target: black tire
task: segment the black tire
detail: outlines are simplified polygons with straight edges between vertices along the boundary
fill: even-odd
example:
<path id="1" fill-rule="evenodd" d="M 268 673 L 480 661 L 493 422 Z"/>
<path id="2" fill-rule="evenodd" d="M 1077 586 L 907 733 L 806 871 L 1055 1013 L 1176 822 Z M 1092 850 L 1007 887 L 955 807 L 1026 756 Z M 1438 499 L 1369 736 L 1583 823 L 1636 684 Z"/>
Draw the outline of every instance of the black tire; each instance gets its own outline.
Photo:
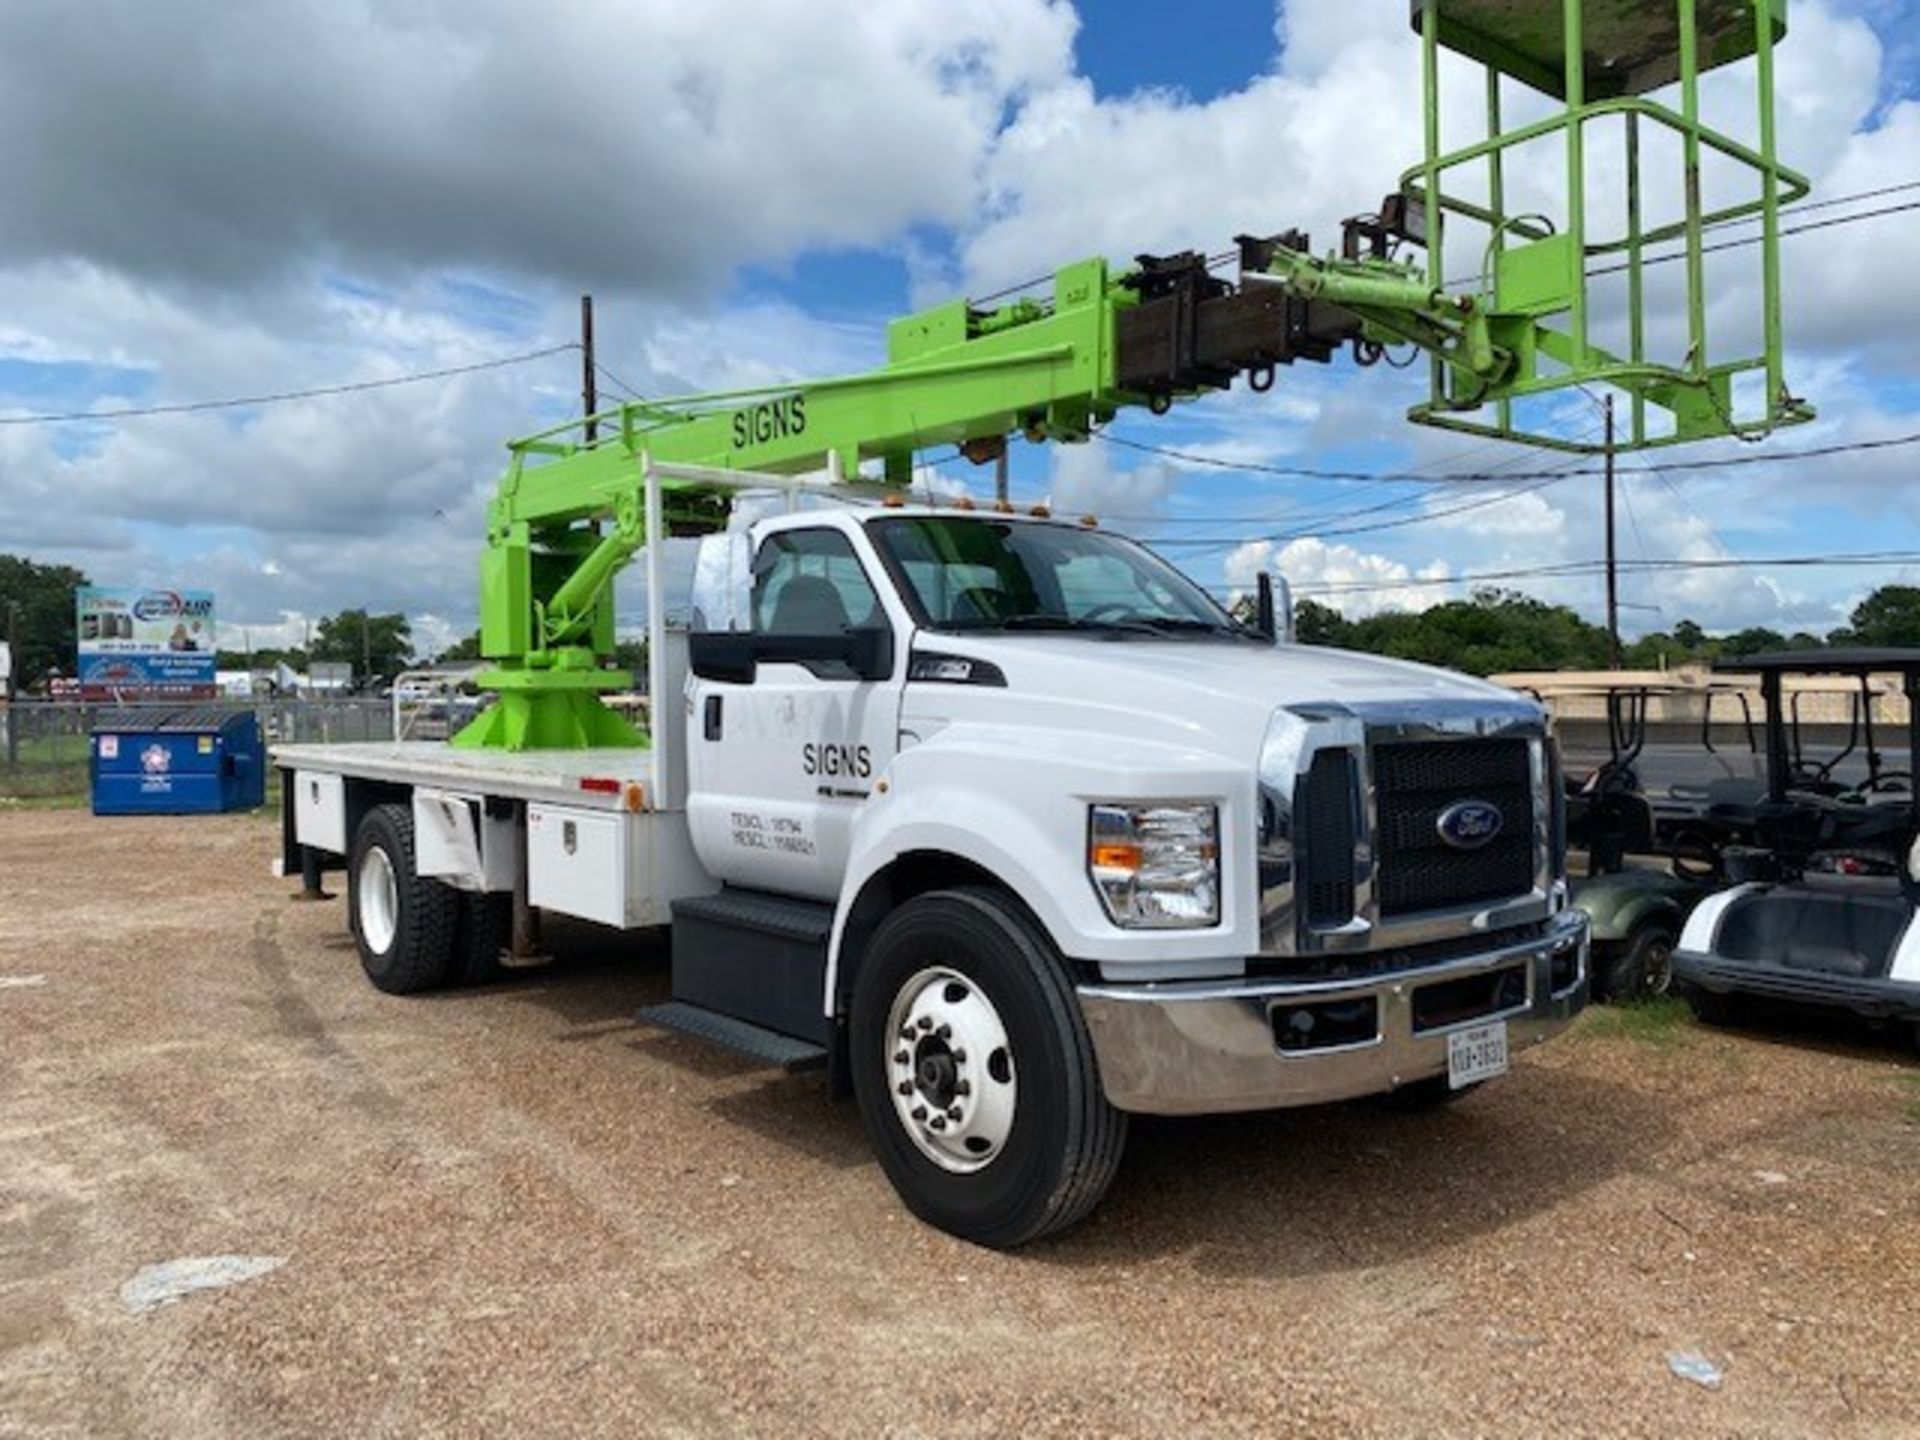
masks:
<path id="1" fill-rule="evenodd" d="M 415 994 L 433 988 L 446 980 L 452 957 L 461 896 L 443 883 L 417 874 L 411 806 L 385 803 L 368 810 L 356 831 L 348 868 L 350 922 L 366 975 L 378 989 L 393 995 Z M 369 921 L 368 906 L 381 903 L 364 892 L 371 853 L 380 851 L 391 870 L 393 911 L 389 925 Z M 390 928 L 384 948 L 374 943 Z"/>
<path id="2" fill-rule="evenodd" d="M 497 894 L 468 892 L 459 894 L 459 914 L 449 978 L 455 986 L 476 986 L 494 982 L 504 974 L 503 953 L 511 940 L 511 896 Z"/>
<path id="3" fill-rule="evenodd" d="M 1457 1088 L 1453 1087 L 1448 1076 L 1443 1074 L 1402 1085 L 1377 1097 L 1378 1103 L 1385 1109 L 1405 1113 L 1422 1113 L 1441 1109 L 1463 1098 L 1478 1088 L 1478 1084 Z"/>
<path id="4" fill-rule="evenodd" d="M 1670 924 L 1663 919 L 1646 921 L 1633 931 L 1624 944 L 1612 947 L 1597 976 L 1601 998 L 1617 1003 L 1629 1003 L 1668 994 L 1672 987 L 1671 961 L 1676 937 Z"/>
<path id="5" fill-rule="evenodd" d="M 851 1073 L 865 1128 L 883 1169 L 908 1208 L 924 1221 L 975 1244 L 1010 1249 L 1074 1225 L 1091 1211 L 1114 1178 L 1124 1146 L 1128 1117 L 1106 1102 L 1092 1046 L 1066 965 L 1050 942 L 1005 897 L 989 889 L 966 888 L 932 892 L 908 902 L 883 920 L 869 945 L 854 986 L 850 1018 Z M 909 982 L 928 968 L 948 969 L 979 990 L 1003 1026 L 1018 1094 L 1004 1142 L 982 1169 L 956 1174 L 925 1154 L 895 1106 L 888 1057 L 899 1041 L 887 1031 L 894 1006 Z"/>

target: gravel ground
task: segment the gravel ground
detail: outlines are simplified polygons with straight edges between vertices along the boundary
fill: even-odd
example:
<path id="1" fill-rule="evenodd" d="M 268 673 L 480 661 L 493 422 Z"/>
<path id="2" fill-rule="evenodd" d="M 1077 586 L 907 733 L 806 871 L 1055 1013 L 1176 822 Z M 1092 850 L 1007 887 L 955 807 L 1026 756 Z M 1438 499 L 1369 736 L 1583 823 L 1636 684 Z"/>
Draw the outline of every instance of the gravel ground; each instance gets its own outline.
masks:
<path id="1" fill-rule="evenodd" d="M 853 1107 L 828 1103 L 819 1076 L 774 1077 L 629 1020 L 667 988 L 660 951 L 575 931 L 559 936 L 557 962 L 488 989 L 410 1001 L 379 996 L 359 975 L 340 904 L 300 906 L 268 871 L 276 824 L 256 818 L 101 821 L 73 811 L 0 814 L 0 1435 L 531 1434 L 1916 1434 L 1920 1423 L 1920 1087 L 1910 1053 L 1867 1036 L 1713 1032 L 1592 1012 L 1569 1038 L 1519 1059 L 1515 1075 L 1439 1115 L 1404 1117 L 1361 1106 L 1218 1121 L 1141 1123 L 1109 1200 L 1081 1230 L 1010 1257 L 973 1250 L 909 1219 L 868 1157 Z M 117 1291 L 144 1264 L 224 1252 L 287 1257 L 273 1274 L 132 1316 Z M 1711 1392 L 1668 1372 L 1669 1352 L 1700 1351 L 1725 1373 Z"/>

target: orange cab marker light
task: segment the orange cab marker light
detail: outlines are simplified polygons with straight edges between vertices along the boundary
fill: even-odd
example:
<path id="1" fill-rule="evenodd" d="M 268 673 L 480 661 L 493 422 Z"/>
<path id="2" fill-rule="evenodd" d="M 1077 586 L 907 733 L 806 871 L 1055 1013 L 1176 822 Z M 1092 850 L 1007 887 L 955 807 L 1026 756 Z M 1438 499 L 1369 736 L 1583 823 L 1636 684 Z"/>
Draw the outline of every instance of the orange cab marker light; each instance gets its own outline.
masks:
<path id="1" fill-rule="evenodd" d="M 1136 844 L 1096 843 L 1090 847 L 1091 864 L 1098 869 L 1139 870 L 1141 862 L 1141 847 Z"/>
<path id="2" fill-rule="evenodd" d="M 881 504 L 885 508 L 903 508 L 906 502 L 904 497 L 896 493 L 892 493 L 883 497 Z"/>
<path id="3" fill-rule="evenodd" d="M 629 782 L 625 785 L 622 795 L 624 808 L 630 813 L 642 813 L 646 808 L 646 788 L 638 782 Z"/>
<path id="4" fill-rule="evenodd" d="M 1030 515 L 1036 518 L 1050 518 L 1052 513 L 1051 507 L 1045 504 L 1034 504 L 1029 511 Z"/>
<path id="5" fill-rule="evenodd" d="M 1089 528 L 1097 528 L 1099 522 L 1096 516 L 1089 514 L 1081 516 L 1079 523 L 1083 526 Z"/>

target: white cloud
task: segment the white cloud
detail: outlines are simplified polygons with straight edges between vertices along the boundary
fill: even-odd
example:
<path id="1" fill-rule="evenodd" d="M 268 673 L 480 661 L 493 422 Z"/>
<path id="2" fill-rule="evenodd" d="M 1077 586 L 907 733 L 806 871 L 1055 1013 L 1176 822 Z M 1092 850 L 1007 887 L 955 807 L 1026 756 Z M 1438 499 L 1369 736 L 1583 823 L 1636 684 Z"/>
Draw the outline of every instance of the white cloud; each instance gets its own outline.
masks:
<path id="1" fill-rule="evenodd" d="M 1053 446 L 1050 503 L 1062 513 L 1136 518 L 1157 514 L 1175 485 L 1175 472 L 1170 464 L 1153 460 L 1125 469 L 1113 465 L 1114 452 L 1096 442 Z"/>
<path id="2" fill-rule="evenodd" d="M 267 0 L 246 7 L 111 0 L 91 7 L 12 5 L 0 12 L 0 253 L 19 263 L 81 255 L 128 274 L 222 290 L 270 282 L 322 255 L 356 273 L 466 264 L 596 286 L 678 294 L 723 282 L 738 263 L 786 257 L 801 247 L 877 242 L 916 222 L 958 222 L 972 206 L 971 177 L 1008 104 L 1032 85 L 1054 82 L 1069 67 L 1075 12 L 1051 1 L 823 0 L 801 7 L 732 0 L 582 0 L 554 10 L 503 0 L 418 0 L 402 7 Z"/>
<path id="3" fill-rule="evenodd" d="M 1420 611 L 1452 597 L 1445 586 L 1411 584 L 1407 581 L 1444 579 L 1450 572 L 1445 562 L 1435 561 L 1417 571 L 1403 562 L 1340 543 L 1331 544 L 1316 538 L 1301 538 L 1277 547 L 1270 540 L 1251 541 L 1237 548 L 1225 563 L 1226 581 L 1238 591 L 1251 590 L 1263 568 L 1285 579 L 1300 599 L 1312 599 L 1355 619 L 1389 611 Z"/>
<path id="4" fill-rule="evenodd" d="M 586 0 L 547 14 L 501 0 L 421 0 L 400 8 L 267 2 L 235 19 L 112 0 L 101 6 L 0 8 L 0 355 L 127 371 L 95 405 L 292 388 L 462 364 L 571 337 L 578 290 L 597 290 L 603 360 L 646 394 L 778 383 L 872 364 L 883 336 L 779 303 L 714 300 L 741 264 L 783 265 L 820 246 L 881 247 L 903 257 L 916 301 L 1023 279 L 1085 254 L 1223 247 L 1235 232 L 1305 225 L 1326 248 L 1339 218 L 1373 205 L 1418 149 L 1419 61 L 1402 4 L 1289 0 L 1268 69 L 1238 91 L 1199 103 L 1170 90 L 1102 100 L 1070 63 L 1075 14 L 1058 0 L 672 4 L 672 0 Z M 0 547 L 83 563 L 101 578 L 211 582 L 231 623 L 288 626 L 351 604 L 403 609 L 459 630 L 472 622 L 476 554 L 505 439 L 552 422 L 577 404 L 577 364 L 569 355 L 523 368 L 243 415 L 177 417 L 88 431 L 0 428 Z M 1867 438 L 1919 429 L 1888 377 L 1912 376 L 1920 276 L 1897 263 L 1898 219 L 1787 241 L 1791 379 L 1827 417 L 1784 444 Z M 1230 462 L 1454 467 L 1538 469 L 1542 457 L 1404 425 L 1400 411 L 1424 391 L 1423 370 L 1357 372 L 1344 363 L 1285 372 L 1272 395 L 1219 395 L 1136 434 Z M 1342 601 L 1354 613 L 1457 595 L 1407 580 L 1597 558 L 1598 483 L 1568 482 L 1506 504 L 1391 532 L 1254 547 L 1228 561 L 1228 582 L 1274 563 L 1298 583 L 1385 585 Z M 1807 0 L 1781 53 L 1782 151 L 1830 196 L 1920 177 L 1920 104 L 1885 103 L 1883 43 L 1907 43 L 1884 11 L 1877 34 L 1836 0 Z M 1651 480 L 1630 485 L 1647 553 L 1712 557 L 1817 523 L 1910 533 L 1920 514 L 1907 451 L 1675 478 L 1686 502 Z M 1152 516 L 1194 497 L 1287 520 L 1375 501 L 1128 454 L 1100 444 L 1054 448 L 1045 482 L 1061 510 Z M 1860 577 L 1730 570 L 1633 577 L 1631 624 L 1834 623 Z M 1711 316 L 1716 347 L 1735 345 L 1752 314 L 1752 276 L 1738 273 Z M 1595 614 L 1597 579 L 1520 582 Z M 1476 134 L 1477 85 L 1466 83 L 1448 137 Z M 964 473 L 978 495 L 991 469 Z"/>

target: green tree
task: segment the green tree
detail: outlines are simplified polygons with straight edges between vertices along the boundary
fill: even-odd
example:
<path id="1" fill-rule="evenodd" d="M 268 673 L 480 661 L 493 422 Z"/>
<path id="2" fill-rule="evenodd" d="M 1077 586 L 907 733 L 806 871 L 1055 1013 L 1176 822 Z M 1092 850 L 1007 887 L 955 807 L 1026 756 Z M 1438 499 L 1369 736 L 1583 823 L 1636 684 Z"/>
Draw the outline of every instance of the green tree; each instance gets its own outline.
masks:
<path id="1" fill-rule="evenodd" d="M 1352 645 L 1352 626 L 1338 610 L 1310 599 L 1301 599 L 1296 603 L 1294 612 L 1296 636 L 1301 643 L 1341 647 Z"/>
<path id="2" fill-rule="evenodd" d="M 73 675 L 77 664 L 76 589 L 89 583 L 84 573 L 69 566 L 38 564 L 24 557 L 0 554 L 0 641 L 7 640 L 10 626 L 19 646 L 14 658 L 16 685 L 23 689 L 36 686 L 54 669 Z"/>
<path id="3" fill-rule="evenodd" d="M 1349 624 L 1343 642 L 1358 649 L 1484 675 L 1520 671 L 1605 668 L 1609 650 L 1605 631 L 1584 621 L 1568 607 L 1552 605 L 1511 591 L 1482 590 L 1466 601 L 1450 602 L 1419 613 L 1386 613 Z"/>
<path id="4" fill-rule="evenodd" d="M 404 614 L 371 615 L 364 609 L 351 609 L 319 621 L 311 653 L 315 661 L 351 664 L 355 675 L 363 681 L 373 677 L 391 678 L 405 668 L 412 655 L 411 625 Z"/>
<path id="5" fill-rule="evenodd" d="M 436 657 L 437 663 L 456 663 L 483 659 L 480 647 L 480 633 L 477 629 L 450 646 Z"/>
<path id="6" fill-rule="evenodd" d="M 1672 638 L 1687 651 L 1694 652 L 1701 649 L 1707 637 L 1701 626 L 1689 619 L 1682 619 L 1673 629 Z"/>
<path id="7" fill-rule="evenodd" d="M 1901 585 L 1882 586 L 1867 596 L 1852 613 L 1850 643 L 1865 646 L 1920 647 L 1920 587 Z"/>
<path id="8" fill-rule="evenodd" d="M 1727 636 L 1720 641 L 1718 648 L 1721 655 L 1736 658 L 1764 654 L 1788 648 L 1786 638 L 1778 632 L 1764 627 L 1752 627 Z"/>

